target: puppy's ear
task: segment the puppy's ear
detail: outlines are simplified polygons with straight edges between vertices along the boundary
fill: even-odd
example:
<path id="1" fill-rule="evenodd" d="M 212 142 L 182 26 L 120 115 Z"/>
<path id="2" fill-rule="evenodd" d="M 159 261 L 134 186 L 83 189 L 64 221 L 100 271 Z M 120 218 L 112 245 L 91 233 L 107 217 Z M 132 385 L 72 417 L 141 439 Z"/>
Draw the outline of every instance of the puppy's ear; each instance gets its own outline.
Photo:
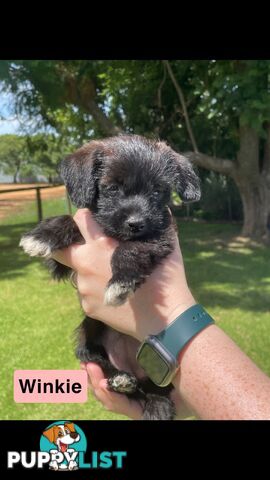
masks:
<path id="1" fill-rule="evenodd" d="M 67 421 L 64 425 L 65 427 L 66 425 L 67 429 L 68 427 L 71 432 L 75 432 L 75 428 L 73 423 L 69 423 Z"/>
<path id="2" fill-rule="evenodd" d="M 93 141 L 78 149 L 75 153 L 70 155 L 63 160 L 60 165 L 60 174 L 65 184 L 72 203 L 79 208 L 92 207 L 96 197 L 100 168 L 102 164 L 103 151 L 102 142 Z"/>
<path id="3" fill-rule="evenodd" d="M 43 435 L 52 443 L 54 443 L 55 439 L 55 428 L 54 426 L 50 428 L 44 431 L 43 430 Z"/>
<path id="4" fill-rule="evenodd" d="M 174 182 L 174 186 L 176 191 L 184 202 L 187 203 L 195 202 L 200 200 L 201 194 L 200 182 L 199 178 L 196 174 L 189 160 L 185 157 L 173 151 L 174 155 L 175 175 Z"/>

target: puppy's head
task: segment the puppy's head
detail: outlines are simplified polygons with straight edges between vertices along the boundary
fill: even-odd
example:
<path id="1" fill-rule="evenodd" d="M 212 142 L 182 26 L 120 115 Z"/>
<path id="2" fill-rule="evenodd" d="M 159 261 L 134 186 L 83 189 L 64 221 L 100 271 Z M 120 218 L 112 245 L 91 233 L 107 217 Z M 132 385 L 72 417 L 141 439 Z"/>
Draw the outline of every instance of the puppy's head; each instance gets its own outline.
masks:
<path id="1" fill-rule="evenodd" d="M 72 443 L 80 441 L 80 435 L 76 431 L 73 423 L 66 423 L 62 425 L 55 425 L 48 429 L 43 432 L 43 434 L 49 441 L 57 446 L 59 451 L 65 452 Z"/>
<path id="2" fill-rule="evenodd" d="M 137 135 L 124 135 L 97 141 L 93 141 L 85 145 L 64 160 L 61 165 L 61 174 L 73 203 L 79 208 L 89 208 L 107 235 L 124 240 L 155 237 L 169 225 L 170 221 L 168 206 L 172 190 L 176 190 L 184 202 L 192 202 L 200 199 L 200 191 L 199 180 L 187 159 L 174 151 L 163 142 L 151 140 Z"/>

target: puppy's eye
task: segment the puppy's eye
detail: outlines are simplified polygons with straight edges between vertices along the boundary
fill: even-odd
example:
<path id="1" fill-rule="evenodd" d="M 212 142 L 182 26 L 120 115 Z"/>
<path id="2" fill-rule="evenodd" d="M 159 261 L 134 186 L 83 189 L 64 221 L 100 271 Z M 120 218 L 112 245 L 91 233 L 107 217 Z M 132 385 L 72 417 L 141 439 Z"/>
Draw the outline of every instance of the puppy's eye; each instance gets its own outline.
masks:
<path id="1" fill-rule="evenodd" d="M 67 429 L 65 429 L 65 433 L 68 434 L 71 432 Z"/>
<path id="2" fill-rule="evenodd" d="M 61 433 L 60 431 L 58 434 L 58 437 L 62 437 L 63 435 L 62 431 Z"/>
<path id="3" fill-rule="evenodd" d="M 111 185 L 103 185 L 103 190 L 104 188 L 105 192 L 115 192 L 119 190 L 119 186 L 117 184 L 113 184 Z"/>
<path id="4" fill-rule="evenodd" d="M 117 191 L 119 189 L 118 185 L 115 184 L 113 185 L 108 186 L 108 190 L 111 191 Z"/>

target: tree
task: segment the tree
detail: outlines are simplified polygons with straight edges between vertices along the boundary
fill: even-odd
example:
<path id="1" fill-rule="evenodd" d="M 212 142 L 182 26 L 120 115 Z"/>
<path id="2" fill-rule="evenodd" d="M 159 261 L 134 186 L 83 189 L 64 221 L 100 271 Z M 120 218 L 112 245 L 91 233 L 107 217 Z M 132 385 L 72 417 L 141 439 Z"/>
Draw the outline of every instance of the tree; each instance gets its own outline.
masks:
<path id="1" fill-rule="evenodd" d="M 59 135 L 39 133 L 38 134 L 26 137 L 26 147 L 31 159 L 32 168 L 35 172 L 36 175 L 43 175 L 47 178 L 49 182 L 52 182 L 59 179 L 58 167 L 61 160 L 75 148 L 67 142 L 65 137 Z"/>
<path id="2" fill-rule="evenodd" d="M 28 160 L 25 142 L 25 138 L 15 135 L 8 134 L 0 136 L 0 164 L 2 167 L 4 173 L 13 175 L 13 182 L 17 183 L 20 172 L 23 167 L 27 164 Z"/>
<path id="3" fill-rule="evenodd" d="M 201 167 L 227 175 L 233 178 L 239 190 L 243 205 L 244 213 L 244 223 L 242 232 L 243 236 L 252 236 L 269 240 L 269 231 L 267 227 L 270 211 L 270 98 L 269 89 L 270 61 L 233 61 L 231 62 L 211 62 L 206 80 L 197 82 L 197 88 L 203 100 L 199 107 L 207 113 L 208 119 L 225 114 L 233 123 L 238 140 L 237 152 L 235 158 L 225 159 L 203 154 L 198 151 L 192 131 L 187 123 L 194 151 L 187 154 L 191 161 Z M 166 64 L 176 91 L 181 89 L 168 62 Z"/>
<path id="4" fill-rule="evenodd" d="M 247 61 L 235 60 L 217 61 L 211 60 L 189 61 L 79 61 L 10 61 L 1 63 L 0 78 L 5 88 L 16 94 L 17 112 L 25 112 L 58 129 L 60 125 L 55 116 L 56 111 L 65 113 L 69 108 L 76 113 L 78 124 L 85 125 L 85 137 L 115 135 L 124 131 L 157 136 L 169 141 L 179 151 L 186 152 L 192 162 L 200 167 L 230 176 L 237 186 L 242 200 L 244 213 L 243 235 L 266 239 L 270 237 L 267 222 L 270 212 L 270 97 L 269 92 L 270 62 L 265 60 Z"/>

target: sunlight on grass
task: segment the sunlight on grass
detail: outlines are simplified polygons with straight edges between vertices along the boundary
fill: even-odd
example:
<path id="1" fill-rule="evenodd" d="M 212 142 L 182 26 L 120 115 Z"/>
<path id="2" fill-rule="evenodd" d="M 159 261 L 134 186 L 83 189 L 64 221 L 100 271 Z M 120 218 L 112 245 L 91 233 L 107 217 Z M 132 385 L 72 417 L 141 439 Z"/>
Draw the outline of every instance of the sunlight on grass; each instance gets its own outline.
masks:
<path id="1" fill-rule="evenodd" d="M 51 280 L 41 260 L 30 258 L 18 247 L 20 235 L 33 227 L 36 220 L 35 204 L 29 204 L 24 212 L 3 221 L 0 225 L 0 240 L 1 244 L 0 271 L 1 292 L 0 297 L 0 320 L 1 324 L 0 357 L 1 364 L 0 399 L 0 419 L 56 419 L 60 418 L 85 419 L 121 419 L 125 417 L 108 412 L 89 394 L 88 402 L 84 404 L 16 404 L 13 399 L 13 372 L 17 369 L 80 369 L 79 364 L 74 355 L 74 351 L 72 335 L 74 330 L 83 318 L 75 291 L 68 282 L 57 284 Z M 50 201 L 44 201 L 44 215 L 49 216 L 67 213 L 64 199 Z"/>
<path id="2" fill-rule="evenodd" d="M 19 240 L 22 233 L 32 228 L 36 221 L 36 208 L 34 203 L 26 206 L 25 210 L 2 221 L 0 227 L 1 254 L 0 261 L 0 307 L 1 335 L 0 344 L 1 378 L 0 383 L 1 419 L 56 419 L 61 418 L 84 419 L 120 419 L 125 417 L 107 412 L 90 394 L 87 404 L 16 404 L 13 400 L 13 370 L 18 369 L 75 369 L 79 367 L 73 351 L 72 333 L 83 317 L 75 292 L 69 283 L 54 284 L 40 260 L 27 257 L 18 247 Z M 198 302 L 202 303 L 216 321 L 257 364 L 270 376 L 270 256 L 267 247 L 234 246 L 233 239 L 239 235 L 239 225 L 195 223 L 179 221 L 179 232 L 188 280 L 194 295 Z M 66 202 L 64 198 L 44 201 L 44 215 L 49 216 L 67 213 Z"/>

